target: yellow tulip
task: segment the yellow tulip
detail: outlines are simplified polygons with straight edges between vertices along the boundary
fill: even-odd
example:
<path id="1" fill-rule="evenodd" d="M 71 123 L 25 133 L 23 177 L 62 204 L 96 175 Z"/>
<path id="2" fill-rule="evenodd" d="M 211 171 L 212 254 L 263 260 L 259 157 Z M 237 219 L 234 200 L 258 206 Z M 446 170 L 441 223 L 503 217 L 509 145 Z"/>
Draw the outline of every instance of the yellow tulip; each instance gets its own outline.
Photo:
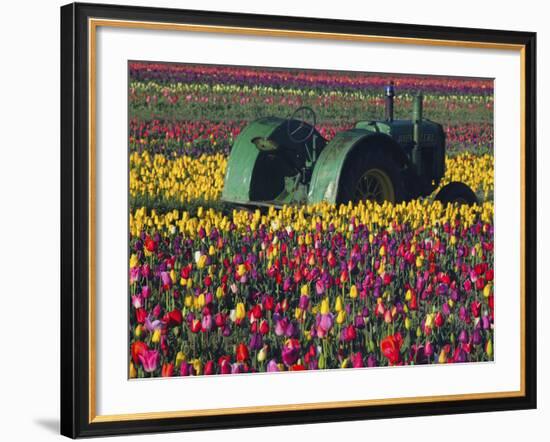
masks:
<path id="1" fill-rule="evenodd" d="M 328 314 L 330 311 L 328 298 L 326 298 L 322 300 L 321 304 L 320 313 L 323 314 Z"/>
<path id="2" fill-rule="evenodd" d="M 154 343 L 156 343 L 160 342 L 161 333 L 160 329 L 155 329 L 155 331 L 153 333 L 151 340 Z"/>
<path id="3" fill-rule="evenodd" d="M 199 359 L 194 359 L 190 362 L 193 367 L 196 374 L 197 375 L 201 375 L 202 373 L 202 361 Z"/>
<path id="4" fill-rule="evenodd" d="M 134 268 L 135 267 L 139 264 L 139 261 L 136 254 L 132 254 L 130 258 L 130 268 Z"/>
<path id="5" fill-rule="evenodd" d="M 175 367 L 178 368 L 179 368 L 182 362 L 186 360 L 186 358 L 185 354 L 181 351 L 179 351 L 176 355 L 175 363 Z"/>
<path id="6" fill-rule="evenodd" d="M 240 277 L 244 276 L 246 273 L 247 272 L 246 267 L 244 264 L 239 264 L 237 270 L 237 275 Z"/>
<path id="7" fill-rule="evenodd" d="M 240 302 L 236 304 L 236 319 L 241 320 L 245 318 L 246 312 L 244 303 Z"/>
<path id="8" fill-rule="evenodd" d="M 336 298 L 335 307 L 335 311 L 337 312 L 341 312 L 343 309 L 343 304 L 341 296 L 339 296 Z"/>
<path id="9" fill-rule="evenodd" d="M 130 362 L 129 371 L 129 378 L 131 378 L 132 379 L 137 377 L 137 372 L 135 367 L 132 361 Z"/>

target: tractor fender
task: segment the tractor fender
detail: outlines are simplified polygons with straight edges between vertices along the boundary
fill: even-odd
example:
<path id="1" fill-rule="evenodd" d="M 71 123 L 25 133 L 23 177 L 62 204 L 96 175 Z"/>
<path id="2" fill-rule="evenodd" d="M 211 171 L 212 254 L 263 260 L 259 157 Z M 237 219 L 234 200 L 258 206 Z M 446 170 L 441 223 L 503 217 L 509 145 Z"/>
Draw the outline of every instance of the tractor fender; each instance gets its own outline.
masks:
<path id="1" fill-rule="evenodd" d="M 254 171 L 255 166 L 260 153 L 251 140 L 257 137 L 269 137 L 282 125 L 285 120 L 273 117 L 265 117 L 254 121 L 248 124 L 241 132 L 236 139 L 234 143 L 230 154 L 228 160 L 224 182 L 224 186 L 221 199 L 226 202 L 237 203 L 249 203 Z"/>
<path id="2" fill-rule="evenodd" d="M 352 153 L 359 149 L 366 152 L 372 149 L 381 149 L 401 166 L 409 162 L 407 155 L 397 143 L 388 135 L 363 129 L 352 129 L 337 134 L 325 147 L 318 158 L 313 171 L 308 194 L 308 203 L 312 204 L 324 201 L 331 203 L 337 203 L 338 189 L 341 175 L 345 173 L 346 161 Z"/>

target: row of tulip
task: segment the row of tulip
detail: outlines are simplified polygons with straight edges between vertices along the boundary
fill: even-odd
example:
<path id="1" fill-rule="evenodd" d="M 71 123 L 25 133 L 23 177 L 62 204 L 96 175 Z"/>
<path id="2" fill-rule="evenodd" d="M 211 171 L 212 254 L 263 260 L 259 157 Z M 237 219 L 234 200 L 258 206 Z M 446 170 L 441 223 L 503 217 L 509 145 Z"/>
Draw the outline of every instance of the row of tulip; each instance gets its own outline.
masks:
<path id="1" fill-rule="evenodd" d="M 271 209 L 266 213 L 235 210 L 230 217 L 211 210 L 201 210 L 195 215 L 176 211 L 160 214 L 142 208 L 132 213 L 130 224 L 130 377 L 175 376 L 438 363 L 452 363 L 493 360 L 494 293 L 492 205 L 462 207 L 417 201 L 395 206 L 369 203 L 336 207 L 326 204 L 312 207 Z"/>
<path id="2" fill-rule="evenodd" d="M 352 91 L 304 89 L 277 89 L 261 86 L 246 86 L 222 84 L 213 85 L 205 84 L 163 84 L 151 82 L 131 82 L 130 87 L 129 102 L 131 113 L 143 119 L 163 118 L 168 119 L 182 119 L 192 115 L 195 120 L 223 121 L 229 119 L 249 121 L 263 115 L 279 115 L 284 117 L 300 106 L 310 106 L 316 111 L 320 122 L 330 122 L 339 124 L 362 119 L 379 119 L 383 117 L 383 108 L 384 104 L 383 89 L 373 89 Z M 474 96 L 470 95 L 439 95 L 427 94 L 424 101 L 426 116 L 441 123 L 449 123 L 454 124 L 458 121 L 470 121 L 491 122 L 493 113 L 493 95 Z M 396 99 L 395 110 L 397 118 L 410 118 L 413 99 L 412 94 L 398 92 Z"/>
<path id="3" fill-rule="evenodd" d="M 161 154 L 151 154 L 145 150 L 140 153 L 135 151 L 130 154 L 130 196 L 146 206 L 158 206 L 163 203 L 169 207 L 181 205 L 193 201 L 214 202 L 219 200 L 223 189 L 227 160 L 223 154 L 203 155 L 196 158 L 187 155 L 171 157 Z M 446 173 L 438 188 L 434 193 L 438 191 L 440 187 L 452 181 L 461 181 L 466 183 L 485 200 L 492 200 L 494 186 L 493 157 L 487 154 L 481 156 L 464 153 L 446 159 Z"/>
<path id="4" fill-rule="evenodd" d="M 221 122 L 202 120 L 191 120 L 167 121 L 153 120 L 147 121 L 131 119 L 130 124 L 129 146 L 131 151 L 194 156 L 217 153 L 228 154 L 235 140 L 247 122 L 230 120 Z M 460 152 L 467 151 L 474 153 L 492 152 L 493 146 L 493 125 L 486 123 L 468 123 L 456 125 L 448 125 L 444 128 L 446 136 L 446 149 L 447 155 L 453 155 Z M 326 139 L 330 140 L 339 132 L 353 127 L 353 123 L 337 125 L 330 123 L 321 123 L 316 127 L 320 134 Z"/>
<path id="5" fill-rule="evenodd" d="M 226 84 L 252 86 L 265 86 L 275 89 L 292 87 L 296 88 L 353 90 L 380 89 L 387 85 L 389 80 L 393 80 L 398 89 L 410 93 L 419 90 L 426 92 L 444 94 L 493 95 L 493 81 L 489 79 L 470 79 L 446 77 L 410 75 L 396 75 L 349 72 L 303 70 L 294 70 L 275 68 L 257 68 L 228 66 L 196 65 L 131 62 L 129 66 L 129 75 L 133 80 L 153 82 L 169 85 L 180 83 L 187 84 L 205 83 L 210 84 Z"/>

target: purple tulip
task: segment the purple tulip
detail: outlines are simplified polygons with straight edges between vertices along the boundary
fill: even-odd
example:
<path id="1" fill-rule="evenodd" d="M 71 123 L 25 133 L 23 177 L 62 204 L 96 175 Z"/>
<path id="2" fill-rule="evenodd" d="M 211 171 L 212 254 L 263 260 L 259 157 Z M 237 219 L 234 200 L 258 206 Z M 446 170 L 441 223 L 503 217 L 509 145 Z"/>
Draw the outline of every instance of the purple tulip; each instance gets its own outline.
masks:
<path id="1" fill-rule="evenodd" d="M 372 354 L 368 356 L 367 361 L 367 367 L 375 367 L 378 365 L 377 360 L 375 355 Z"/>
<path id="2" fill-rule="evenodd" d="M 472 341 L 474 345 L 478 345 L 481 343 L 482 339 L 481 333 L 480 333 L 479 329 L 475 329 L 473 332 L 472 337 Z"/>
<path id="3" fill-rule="evenodd" d="M 149 316 L 148 316 L 145 321 L 145 326 L 148 331 L 152 332 L 156 330 L 161 328 L 162 324 L 160 320 L 155 320 L 151 321 Z"/>
<path id="4" fill-rule="evenodd" d="M 288 366 L 293 365 L 298 359 L 300 355 L 300 347 L 298 341 L 294 342 L 294 340 L 290 340 L 290 342 L 287 342 L 283 347 L 281 352 L 283 363 Z"/>
<path id="5" fill-rule="evenodd" d="M 249 347 L 252 350 L 259 350 L 263 345 L 263 340 L 261 334 L 257 333 L 253 333 L 250 338 Z"/>
<path id="6" fill-rule="evenodd" d="M 469 341 L 469 337 L 468 333 L 464 328 L 460 333 L 458 337 L 458 341 L 461 343 L 466 343 Z"/>
<path id="7" fill-rule="evenodd" d="M 354 324 L 357 329 L 364 329 L 365 327 L 365 322 L 363 316 L 359 315 L 357 315 L 354 320 Z"/>
<path id="8" fill-rule="evenodd" d="M 288 324 L 288 320 L 287 318 L 283 318 L 281 319 L 276 321 L 274 331 L 277 336 L 282 336 L 285 334 Z"/>

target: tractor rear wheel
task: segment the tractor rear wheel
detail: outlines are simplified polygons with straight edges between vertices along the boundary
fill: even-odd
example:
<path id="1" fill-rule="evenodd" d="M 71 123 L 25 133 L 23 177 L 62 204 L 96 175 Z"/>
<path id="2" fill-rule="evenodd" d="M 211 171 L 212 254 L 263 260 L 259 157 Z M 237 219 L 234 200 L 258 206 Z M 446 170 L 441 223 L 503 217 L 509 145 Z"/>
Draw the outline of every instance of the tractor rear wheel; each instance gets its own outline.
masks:
<path id="1" fill-rule="evenodd" d="M 369 200 L 382 204 L 385 201 L 394 203 L 403 200 L 403 185 L 397 164 L 378 148 L 367 152 L 359 150 L 355 152 L 347 159 L 346 164 L 341 176 L 338 197 L 338 203 L 346 203 L 349 201 L 355 202 Z"/>
<path id="2" fill-rule="evenodd" d="M 444 204 L 451 203 L 465 204 L 470 205 L 478 203 L 477 197 L 470 187 L 465 184 L 461 182 L 451 182 L 443 187 L 438 193 L 435 197 L 436 200 L 440 201 Z"/>

